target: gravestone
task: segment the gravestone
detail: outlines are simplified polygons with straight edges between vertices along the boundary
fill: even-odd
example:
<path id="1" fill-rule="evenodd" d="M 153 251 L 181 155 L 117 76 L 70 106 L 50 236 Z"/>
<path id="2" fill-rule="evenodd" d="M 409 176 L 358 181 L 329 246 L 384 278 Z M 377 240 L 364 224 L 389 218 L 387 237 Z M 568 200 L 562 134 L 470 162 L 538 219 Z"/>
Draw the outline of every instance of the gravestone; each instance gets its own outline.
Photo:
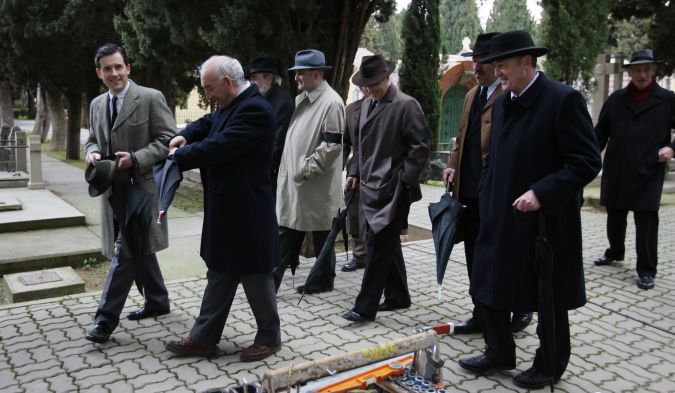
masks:
<path id="1" fill-rule="evenodd" d="M 12 133 L 14 136 L 15 146 L 17 147 L 15 155 L 15 170 L 27 173 L 28 172 L 27 155 L 27 142 L 26 133 L 16 126 L 12 129 Z"/>
<path id="2" fill-rule="evenodd" d="M 10 158 L 11 158 L 10 140 L 9 137 L 11 130 L 9 126 L 4 123 L 0 129 L 0 171 L 9 171 Z"/>
<path id="3" fill-rule="evenodd" d="M 70 267 L 65 267 L 36 271 L 11 274 L 6 274 L 3 278 L 3 283 L 7 290 L 8 298 L 9 302 L 13 303 L 67 295 L 72 294 L 81 293 L 85 291 L 85 284 L 81 277 Z"/>

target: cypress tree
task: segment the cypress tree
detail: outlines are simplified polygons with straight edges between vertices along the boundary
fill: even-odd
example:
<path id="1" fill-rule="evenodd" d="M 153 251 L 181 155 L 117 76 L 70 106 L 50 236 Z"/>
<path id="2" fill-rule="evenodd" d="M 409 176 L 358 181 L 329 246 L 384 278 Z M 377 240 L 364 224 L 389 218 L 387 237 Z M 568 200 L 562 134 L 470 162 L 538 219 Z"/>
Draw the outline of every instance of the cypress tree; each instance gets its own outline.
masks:
<path id="1" fill-rule="evenodd" d="M 578 82 L 587 92 L 592 89 L 591 79 L 598 54 L 603 52 L 608 34 L 608 18 L 609 11 L 608 0 L 596 0 L 590 3 L 585 0 L 547 0 L 544 5 L 544 18 L 542 24 L 542 29 L 544 44 L 551 50 L 546 61 L 545 69 L 551 77 L 569 85 Z"/>
<path id="2" fill-rule="evenodd" d="M 435 144 L 437 137 L 439 121 L 439 99 L 440 95 L 438 81 L 440 38 L 439 13 L 439 0 L 412 0 L 404 16 L 402 31 L 404 49 L 400 74 L 400 86 L 401 90 L 415 98 L 420 104 L 425 114 L 429 129 Z"/>
<path id="3" fill-rule="evenodd" d="M 462 48 L 462 41 L 464 37 L 469 37 L 473 42 L 477 36 L 482 31 L 478 14 L 478 9 L 474 0 L 441 0 L 440 7 L 440 19 L 442 42 L 444 46 L 443 55 L 458 53 Z"/>
<path id="4" fill-rule="evenodd" d="M 491 32 L 505 32 L 513 30 L 526 30 L 533 34 L 535 26 L 534 21 L 526 5 L 526 0 L 495 0 L 494 4 L 488 19 L 486 26 L 486 31 Z"/>

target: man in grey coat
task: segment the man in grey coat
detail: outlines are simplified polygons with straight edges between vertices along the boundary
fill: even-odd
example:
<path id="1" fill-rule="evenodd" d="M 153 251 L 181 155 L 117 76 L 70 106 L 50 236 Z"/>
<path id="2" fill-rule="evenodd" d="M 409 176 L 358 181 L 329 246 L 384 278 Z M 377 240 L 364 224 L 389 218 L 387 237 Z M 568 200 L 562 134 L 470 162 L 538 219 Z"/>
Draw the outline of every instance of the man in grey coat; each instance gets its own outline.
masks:
<path id="1" fill-rule="evenodd" d="M 374 320 L 378 311 L 389 311 L 411 307 L 411 302 L 399 236 L 411 203 L 420 199 L 419 175 L 428 161 L 430 135 L 422 109 L 415 99 L 399 91 L 388 79 L 395 67 L 393 63 L 385 60 L 381 55 L 364 57 L 359 70 L 352 79 L 355 85 L 364 86 L 370 97 L 363 101 L 358 121 L 349 121 L 347 128 L 354 150 L 354 158 L 348 167 L 347 188 L 359 188 L 359 234 L 366 239 L 367 259 L 362 285 L 353 309 L 342 316 L 351 322 L 363 322 Z M 384 293 L 384 301 L 380 305 L 380 299 Z"/>
<path id="2" fill-rule="evenodd" d="M 633 211 L 636 229 L 637 271 L 637 286 L 642 289 L 653 289 L 657 268 L 658 212 L 667 162 L 674 156 L 675 140 L 671 141 L 671 133 L 675 125 L 675 94 L 659 86 L 655 81 L 658 61 L 654 57 L 651 48 L 632 53 L 629 64 L 624 65 L 631 79 L 627 87 L 612 93 L 603 106 L 595 130 L 601 148 L 606 148 L 603 165 L 601 189 L 601 203 L 607 209 L 607 235 L 610 246 L 601 257 L 595 261 L 595 265 L 601 266 L 624 260 L 627 211 Z"/>
<path id="3" fill-rule="evenodd" d="M 155 253 L 169 246 L 166 221 L 157 225 L 157 204 L 156 187 L 152 174 L 152 166 L 168 155 L 168 142 L 176 131 L 176 123 L 161 92 L 140 86 L 129 80 L 131 66 L 123 49 L 115 44 L 105 44 L 98 49 L 95 56 L 96 73 L 109 90 L 92 101 L 89 114 L 90 134 L 85 146 L 86 165 L 95 165 L 102 157 L 116 159 L 115 184 L 101 196 L 103 254 L 112 260 L 92 329 L 86 334 L 85 338 L 96 343 L 105 343 L 119 323 L 119 317 L 134 279 L 143 288 L 144 304 L 142 308 L 129 314 L 127 319 L 136 320 L 166 314 L 170 311 L 168 295 Z M 112 195 L 120 196 L 125 186 L 132 179 L 151 195 L 153 215 L 147 241 L 147 255 L 131 255 L 127 239 L 118 231 L 122 218 L 114 217 L 108 198 Z"/>

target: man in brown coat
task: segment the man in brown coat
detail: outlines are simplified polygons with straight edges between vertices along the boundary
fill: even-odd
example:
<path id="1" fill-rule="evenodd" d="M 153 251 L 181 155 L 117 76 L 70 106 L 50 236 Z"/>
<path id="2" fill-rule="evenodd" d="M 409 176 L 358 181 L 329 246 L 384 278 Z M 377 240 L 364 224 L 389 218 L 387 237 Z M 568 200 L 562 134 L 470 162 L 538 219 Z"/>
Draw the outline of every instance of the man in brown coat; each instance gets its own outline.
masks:
<path id="1" fill-rule="evenodd" d="M 465 207 L 459 223 L 459 230 L 463 237 L 468 275 L 471 276 L 474 249 L 479 227 L 478 188 L 482 168 L 488 154 L 492 107 L 495 100 L 502 92 L 500 84 L 496 77 L 492 64 L 481 64 L 480 60 L 489 54 L 491 38 L 499 33 L 493 32 L 478 35 L 472 52 L 463 53 L 462 56 L 471 56 L 474 67 L 474 75 L 478 85 L 471 89 L 465 97 L 462 117 L 460 123 L 460 134 L 456 141 L 455 147 L 449 158 L 447 167 L 443 172 L 443 183 L 453 182 L 453 194 Z M 482 332 L 476 307 L 474 308 L 472 317 L 465 322 L 455 325 L 454 332 L 459 335 Z M 512 321 L 512 332 L 519 332 L 529 325 L 532 319 L 532 313 L 515 312 Z"/>
<path id="2" fill-rule="evenodd" d="M 348 167 L 347 188 L 360 187 L 358 204 L 359 208 L 360 235 L 366 237 L 367 251 L 367 261 L 361 289 L 356 299 L 354 308 L 343 315 L 345 319 L 355 322 L 373 321 L 378 311 L 390 311 L 409 307 L 411 303 L 399 236 L 411 202 L 421 199 L 419 176 L 428 159 L 430 134 L 421 107 L 415 99 L 399 91 L 388 79 L 394 68 L 394 64 L 385 60 L 380 54 L 363 58 L 360 69 L 351 80 L 355 85 L 365 87 L 370 97 L 362 102 L 360 118 L 349 120 L 346 128 L 354 147 L 354 158 Z M 384 302 L 379 304 L 383 292 Z"/>

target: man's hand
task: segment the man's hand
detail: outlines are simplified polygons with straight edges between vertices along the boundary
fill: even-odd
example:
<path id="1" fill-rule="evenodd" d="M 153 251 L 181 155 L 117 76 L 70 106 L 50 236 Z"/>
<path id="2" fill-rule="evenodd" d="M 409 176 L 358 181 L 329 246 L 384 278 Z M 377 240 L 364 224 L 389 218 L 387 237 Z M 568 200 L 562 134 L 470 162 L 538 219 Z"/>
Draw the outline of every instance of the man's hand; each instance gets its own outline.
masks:
<path id="1" fill-rule="evenodd" d="M 92 153 L 88 155 L 87 155 L 85 159 L 85 160 L 86 165 L 94 165 L 95 167 L 96 161 L 97 161 L 101 159 L 101 155 L 98 153 Z"/>
<path id="2" fill-rule="evenodd" d="M 117 164 L 118 169 L 124 169 L 131 168 L 133 165 L 133 161 L 131 155 L 131 153 L 127 152 L 119 151 L 121 152 L 116 152 L 115 155 L 117 157 L 118 165 Z"/>
<path id="3" fill-rule="evenodd" d="M 347 176 L 345 188 L 347 190 L 352 189 L 356 189 L 358 186 L 358 179 L 357 177 L 349 176 L 348 178 Z"/>
<path id="4" fill-rule="evenodd" d="M 673 158 L 673 157 L 675 153 L 671 147 L 669 146 L 665 146 L 660 149 L 658 153 L 659 158 L 658 162 L 666 162 Z"/>
<path id="5" fill-rule="evenodd" d="M 169 144 L 169 149 L 172 149 L 181 147 L 186 145 L 187 143 L 185 137 L 179 135 L 172 138 Z"/>
<path id="6" fill-rule="evenodd" d="M 449 182 L 453 181 L 454 177 L 455 169 L 451 168 L 447 168 L 443 170 L 442 174 L 442 178 L 445 186 L 447 187 L 448 183 Z"/>
<path id="7" fill-rule="evenodd" d="M 514 201 L 513 205 L 519 212 L 529 212 L 536 211 L 540 209 L 541 205 L 537 198 L 535 194 L 532 190 L 529 190 Z"/>

